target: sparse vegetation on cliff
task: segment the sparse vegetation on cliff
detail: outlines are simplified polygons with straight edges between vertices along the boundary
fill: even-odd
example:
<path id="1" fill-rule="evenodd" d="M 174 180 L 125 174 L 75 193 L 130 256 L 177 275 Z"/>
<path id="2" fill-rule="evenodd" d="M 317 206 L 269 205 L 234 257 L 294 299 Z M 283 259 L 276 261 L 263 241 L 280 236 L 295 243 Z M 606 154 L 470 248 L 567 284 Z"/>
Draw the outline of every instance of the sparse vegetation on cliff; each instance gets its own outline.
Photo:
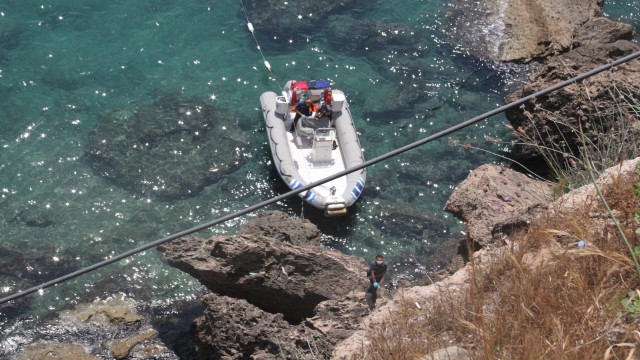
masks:
<path id="1" fill-rule="evenodd" d="M 470 256 L 470 262 L 464 270 L 467 281 L 464 285 L 440 286 L 436 296 L 423 300 L 428 304 L 420 306 L 414 298 L 400 299 L 398 307 L 369 329 L 367 342 L 351 359 L 416 359 L 440 349 L 455 346 L 466 350 L 471 359 L 634 359 L 640 356 L 640 243 L 640 162 L 635 164 L 636 170 L 612 177 L 608 183 L 596 183 L 595 178 L 626 160 L 640 157 L 640 102 L 637 88 L 630 79 L 637 73 L 637 65 L 629 65 L 626 77 L 612 72 L 571 86 L 552 97 L 533 101 L 512 112 L 513 134 L 522 163 L 542 159 L 549 170 L 546 174 L 554 181 L 557 197 L 591 182 L 589 195 L 578 192 L 579 201 L 567 206 L 562 198 L 506 240 L 507 245 L 478 256 Z M 540 72 L 539 79 L 550 78 L 517 95 L 523 95 L 546 83 L 571 76 L 576 69 L 558 59 L 554 66 L 547 66 L 548 73 Z"/>
<path id="2" fill-rule="evenodd" d="M 521 127 L 516 130 L 518 140 L 516 145 L 522 148 L 529 148 L 543 158 L 555 182 L 559 194 L 564 191 L 576 188 L 591 182 L 589 171 L 593 171 L 598 174 L 622 161 L 640 156 L 640 142 L 635 140 L 640 132 L 640 103 L 634 92 L 628 88 L 627 84 L 612 80 L 609 88 L 596 90 L 586 80 L 584 84 L 573 86 L 572 92 L 575 98 L 579 98 L 581 104 L 588 104 L 574 110 L 571 119 L 558 117 L 558 114 L 536 104 L 538 115 L 534 116 L 530 111 L 522 111 L 527 121 L 528 132 Z M 600 99 L 595 101 L 593 92 L 598 92 Z M 544 118 L 543 123 L 538 120 Z"/>
<path id="3" fill-rule="evenodd" d="M 550 212 L 532 222 L 528 229 L 512 237 L 510 245 L 492 254 L 490 262 L 470 263 L 468 287 L 441 292 L 426 306 L 419 308 L 412 302 L 406 301 L 380 325 L 371 328 L 369 336 L 370 344 L 353 357 L 360 359 L 415 359 L 440 348 L 455 345 L 465 348 L 473 359 L 632 359 L 640 340 L 638 329 L 640 280 L 635 270 L 633 257 L 638 256 L 638 215 L 640 208 L 638 193 L 640 174 L 640 169 L 633 174 L 617 177 L 601 191 L 635 252 L 630 254 L 613 221 L 598 197 L 592 197 L 586 206 Z"/>

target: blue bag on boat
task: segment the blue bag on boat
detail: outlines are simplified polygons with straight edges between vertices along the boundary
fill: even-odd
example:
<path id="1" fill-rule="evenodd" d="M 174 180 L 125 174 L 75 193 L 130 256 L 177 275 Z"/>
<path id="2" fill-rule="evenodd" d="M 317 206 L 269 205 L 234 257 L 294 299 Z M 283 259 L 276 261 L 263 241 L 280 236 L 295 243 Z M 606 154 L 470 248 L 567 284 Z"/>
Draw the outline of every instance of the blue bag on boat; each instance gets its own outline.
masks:
<path id="1" fill-rule="evenodd" d="M 308 82 L 309 89 L 322 89 L 326 88 L 330 86 L 330 82 L 326 80 L 312 80 Z"/>

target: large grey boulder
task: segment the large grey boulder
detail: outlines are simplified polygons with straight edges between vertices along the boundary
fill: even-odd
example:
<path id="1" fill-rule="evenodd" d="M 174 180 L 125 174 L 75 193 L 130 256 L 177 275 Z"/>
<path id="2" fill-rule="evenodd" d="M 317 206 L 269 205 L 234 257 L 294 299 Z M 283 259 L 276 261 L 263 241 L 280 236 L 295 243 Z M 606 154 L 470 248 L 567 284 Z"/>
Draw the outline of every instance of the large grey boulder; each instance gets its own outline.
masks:
<path id="1" fill-rule="evenodd" d="M 531 178 L 526 175 L 498 165 L 486 164 L 472 171 L 467 178 L 457 187 L 449 198 L 444 209 L 465 222 L 467 235 L 473 241 L 483 246 L 503 244 L 502 237 L 496 233 L 496 229 L 509 232 L 527 225 L 528 220 L 545 208 L 551 199 L 552 187 L 548 183 Z"/>
<path id="2" fill-rule="evenodd" d="M 286 319 L 292 322 L 298 322 L 313 315 L 313 311 L 320 302 L 332 299 L 341 299 L 351 292 L 366 287 L 367 281 L 365 274 L 367 267 L 363 260 L 320 246 L 319 236 L 310 236 L 303 230 L 303 237 L 310 241 L 303 245 L 299 245 L 278 239 L 295 239 L 300 237 L 298 231 L 312 224 L 307 220 L 295 220 L 289 217 L 283 217 L 282 213 L 272 212 L 254 220 L 247 228 L 269 228 L 272 236 L 259 235 L 245 229 L 235 236 L 214 236 L 209 238 L 193 237 L 181 238 L 160 247 L 166 260 L 172 265 L 188 273 L 196 278 L 210 290 L 218 294 L 245 300 L 267 312 L 283 314 Z M 281 229 L 279 234 L 273 234 L 277 229 Z M 262 225 L 254 224 L 259 221 Z"/>
<path id="3" fill-rule="evenodd" d="M 364 291 L 368 285 L 365 273 L 367 266 L 363 260 L 321 247 L 320 241 L 321 232 L 307 220 L 292 218 L 281 212 L 264 212 L 250 221 L 234 237 L 215 236 L 207 239 L 196 237 L 182 238 L 159 247 L 166 260 L 172 265 L 192 275 L 214 293 L 201 297 L 206 310 L 194 323 L 197 340 L 197 352 L 201 358 L 240 359 L 254 358 L 265 359 L 297 358 L 304 359 L 328 359 L 335 345 L 355 331 L 367 309 L 364 303 Z"/>
<path id="4" fill-rule="evenodd" d="M 200 359 L 247 359 L 251 358 L 260 359 L 313 359 L 328 358 L 332 347 L 322 332 L 308 327 L 303 324 L 293 325 L 284 320 L 282 314 L 273 314 L 265 312 L 243 300 L 211 294 L 207 294 L 201 298 L 205 306 L 204 314 L 196 319 L 194 323 L 197 336 L 197 352 Z"/>

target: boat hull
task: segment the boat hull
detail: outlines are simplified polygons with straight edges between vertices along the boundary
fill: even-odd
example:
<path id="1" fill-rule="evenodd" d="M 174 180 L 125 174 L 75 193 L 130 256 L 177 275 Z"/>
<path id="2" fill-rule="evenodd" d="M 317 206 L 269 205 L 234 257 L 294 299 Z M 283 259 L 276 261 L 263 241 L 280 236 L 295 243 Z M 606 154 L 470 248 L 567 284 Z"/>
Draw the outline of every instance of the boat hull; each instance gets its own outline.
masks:
<path id="1" fill-rule="evenodd" d="M 281 179 L 293 190 L 320 180 L 344 170 L 362 164 L 364 159 L 351 114 L 347 104 L 345 99 L 338 110 L 333 110 L 333 121 L 327 127 L 310 131 L 301 124 L 293 133 L 286 131 L 291 127 L 294 114 L 290 112 L 289 100 L 286 93 L 279 95 L 270 91 L 262 94 L 260 100 L 273 162 Z M 363 191 L 366 178 L 366 169 L 362 169 L 298 194 L 304 201 L 314 207 L 324 211 L 327 217 L 347 214 L 347 208 L 355 203 Z M 344 99 L 342 92 L 334 90 L 334 98 Z M 332 144 L 331 149 L 321 146 L 328 141 Z"/>

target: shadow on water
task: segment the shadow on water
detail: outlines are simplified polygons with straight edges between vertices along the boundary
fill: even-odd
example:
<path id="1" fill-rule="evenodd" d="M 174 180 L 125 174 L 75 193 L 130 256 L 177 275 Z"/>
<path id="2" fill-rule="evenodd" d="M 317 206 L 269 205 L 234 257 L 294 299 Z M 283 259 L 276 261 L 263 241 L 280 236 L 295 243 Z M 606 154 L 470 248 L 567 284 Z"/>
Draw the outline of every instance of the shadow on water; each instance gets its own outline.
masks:
<path id="1" fill-rule="evenodd" d="M 525 83 L 529 74 L 538 66 L 534 63 L 524 64 L 513 62 L 501 62 L 482 59 L 474 55 L 458 49 L 451 44 L 447 43 L 443 43 L 438 45 L 438 50 L 442 56 L 448 58 L 460 69 L 459 73 L 465 75 L 460 84 L 461 88 L 474 92 L 485 93 L 493 93 L 504 96 L 508 93 L 517 89 Z"/>
<path id="2" fill-rule="evenodd" d="M 174 304 L 167 308 L 154 309 L 154 316 L 153 326 L 158 332 L 158 337 L 181 359 L 194 359 L 198 357 L 195 351 L 196 346 L 194 343 L 197 337 L 195 333 L 194 320 L 203 314 L 204 308 L 200 300 L 193 300 Z"/>
<path id="3" fill-rule="evenodd" d="M 333 217 L 328 217 L 324 215 L 324 211 L 316 208 L 304 202 L 297 194 L 282 201 L 278 209 L 292 216 L 301 217 L 313 223 L 322 233 L 326 237 L 323 241 L 323 244 L 339 251 L 348 252 L 343 243 L 336 241 L 332 241 L 332 239 L 340 239 L 349 237 L 352 233 L 358 218 L 358 214 L 361 201 L 357 201 L 355 204 L 348 208 L 347 214 L 343 216 Z M 269 170 L 269 183 L 274 184 L 273 190 L 276 196 L 290 191 L 288 186 L 284 183 L 272 165 Z"/>

